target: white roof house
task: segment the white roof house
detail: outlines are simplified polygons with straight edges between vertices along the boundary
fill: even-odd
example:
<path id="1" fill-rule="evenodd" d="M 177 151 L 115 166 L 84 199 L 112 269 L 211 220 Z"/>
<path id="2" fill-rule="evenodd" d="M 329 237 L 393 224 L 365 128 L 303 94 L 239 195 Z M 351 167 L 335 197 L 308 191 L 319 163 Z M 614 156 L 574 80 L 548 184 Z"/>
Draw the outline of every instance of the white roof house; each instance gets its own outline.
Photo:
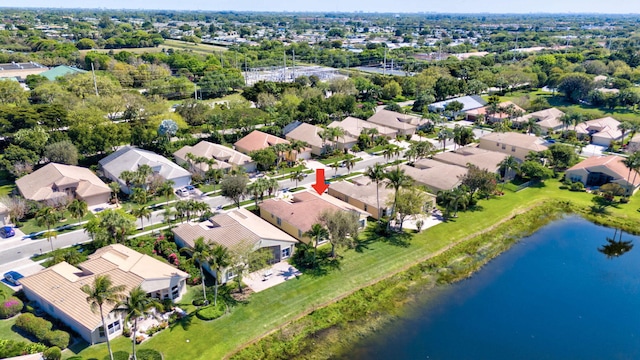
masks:
<path id="1" fill-rule="evenodd" d="M 151 167 L 155 173 L 167 180 L 172 180 L 174 183 L 174 188 L 179 188 L 190 184 L 191 180 L 191 174 L 185 169 L 164 157 L 153 152 L 129 146 L 126 146 L 99 161 L 99 164 L 105 176 L 119 183 L 123 192 L 130 192 L 125 182 L 120 179 L 120 174 L 124 171 L 136 171 L 140 165 L 147 165 Z"/>
<path id="2" fill-rule="evenodd" d="M 469 95 L 471 96 L 466 96 L 444 100 L 444 101 L 436 102 L 427 106 L 429 110 L 434 112 L 439 111 L 444 111 L 445 107 L 450 103 L 456 101 L 463 104 L 463 108 L 459 112 L 465 112 L 471 110 L 480 108 L 486 105 L 486 101 L 483 100 L 480 96 L 476 95 Z"/>
<path id="3" fill-rule="evenodd" d="M 612 141 L 618 141 L 622 139 L 623 134 L 618 128 L 621 122 L 611 117 L 601 118 L 587 121 L 579 124 L 575 127 L 575 130 L 578 135 L 589 135 L 591 138 L 591 143 L 596 145 L 609 146 Z"/>

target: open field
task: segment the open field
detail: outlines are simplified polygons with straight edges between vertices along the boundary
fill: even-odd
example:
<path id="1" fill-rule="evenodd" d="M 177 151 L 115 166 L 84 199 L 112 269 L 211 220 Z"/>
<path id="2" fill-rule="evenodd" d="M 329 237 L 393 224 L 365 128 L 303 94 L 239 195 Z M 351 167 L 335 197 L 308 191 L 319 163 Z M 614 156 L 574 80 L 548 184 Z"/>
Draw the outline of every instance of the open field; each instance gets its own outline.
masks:
<path id="1" fill-rule="evenodd" d="M 204 322 L 194 318 L 188 325 L 175 327 L 156 335 L 150 340 L 142 344 L 141 348 L 153 348 L 163 352 L 166 359 L 217 359 L 229 354 L 244 344 L 304 314 L 408 267 L 453 243 L 483 231 L 513 215 L 548 199 L 572 201 L 576 206 L 587 207 L 592 205 L 592 194 L 576 193 L 559 189 L 560 183 L 556 180 L 550 180 L 537 187 L 526 189 L 517 193 L 509 192 L 503 197 L 479 201 L 478 210 L 461 213 L 458 218 L 426 230 L 414 236 L 408 246 L 386 242 L 382 239 L 367 239 L 358 251 L 338 251 L 343 257 L 339 270 L 332 271 L 328 275 L 317 277 L 306 275 L 278 286 L 253 295 L 248 304 L 235 307 L 230 314 L 212 322 Z M 635 195 L 628 204 L 610 208 L 611 214 L 622 219 L 640 221 L 640 195 Z M 86 358 L 102 358 L 106 353 L 106 345 L 102 344 L 82 350 L 79 354 Z M 128 349 L 131 343 L 126 339 L 120 338 L 113 341 L 114 350 Z M 68 357 L 73 354 L 64 354 Z"/>
<path id="2" fill-rule="evenodd" d="M 190 43 L 178 40 L 168 39 L 163 44 L 157 47 L 130 48 L 116 49 L 106 49 L 84 50 L 80 50 L 81 55 L 91 51 L 96 51 L 102 53 L 108 53 L 112 50 L 115 54 L 121 51 L 126 51 L 137 54 L 157 52 L 165 51 L 169 49 L 186 51 L 190 51 L 204 55 L 208 55 L 222 51 L 226 51 L 227 47 L 218 46 L 207 44 L 198 44 Z"/>

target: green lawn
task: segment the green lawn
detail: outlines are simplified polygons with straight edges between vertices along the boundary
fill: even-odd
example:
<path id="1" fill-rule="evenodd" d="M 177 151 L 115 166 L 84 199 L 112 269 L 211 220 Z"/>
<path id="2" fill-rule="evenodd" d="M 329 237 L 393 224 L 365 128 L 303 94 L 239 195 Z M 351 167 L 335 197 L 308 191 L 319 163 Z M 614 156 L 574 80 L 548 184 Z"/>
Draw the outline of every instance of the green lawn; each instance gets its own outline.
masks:
<path id="1" fill-rule="evenodd" d="M 32 341 L 28 339 L 13 331 L 12 327 L 15 323 L 17 317 L 5 320 L 0 320 L 0 339 L 14 340 L 19 341 L 23 341 L 31 343 Z M 12 289 L 0 282 L 0 301 L 1 301 L 10 296 L 15 292 Z"/>
<path id="2" fill-rule="evenodd" d="M 233 309 L 231 315 L 207 323 L 194 318 L 188 328 L 177 327 L 159 334 L 143 344 L 140 348 L 152 348 L 162 351 L 165 357 L 171 359 L 217 359 L 222 358 L 248 342 L 312 310 L 391 274 L 404 269 L 452 243 L 464 239 L 522 211 L 541 201 L 549 199 L 572 201 L 579 206 L 591 206 L 592 195 L 585 193 L 576 193 L 559 189 L 560 183 L 556 180 L 549 180 L 544 184 L 515 193 L 509 192 L 503 197 L 480 201 L 478 205 L 481 210 L 460 213 L 459 218 L 425 230 L 421 233 L 414 235 L 410 246 L 405 247 L 386 242 L 382 239 L 373 239 L 365 244 L 361 252 L 340 250 L 339 254 L 344 256 L 340 269 L 321 277 L 306 275 L 253 295 L 249 303 Z M 615 216 L 640 220 L 640 212 L 636 211 L 640 205 L 640 194 L 632 198 L 630 203 L 617 208 L 611 208 L 611 213 Z M 86 358 L 102 358 L 106 353 L 106 345 L 102 344 L 84 350 L 79 354 Z M 112 343 L 115 350 L 128 350 L 130 342 L 121 338 Z"/>
<path id="3" fill-rule="evenodd" d="M 36 223 L 35 219 L 30 219 L 26 221 L 20 223 L 19 229 L 26 234 L 30 234 L 36 232 L 47 230 L 46 227 L 38 226 Z M 67 213 L 65 213 L 65 221 L 61 221 L 56 224 L 55 227 L 58 227 L 71 224 L 75 224 L 81 221 L 85 221 L 90 219 L 96 216 L 90 212 L 80 220 L 73 218 Z M 58 235 L 62 233 L 77 230 L 77 226 L 74 226 L 67 229 L 58 232 Z"/>
<path id="4" fill-rule="evenodd" d="M 170 48 L 189 51 L 206 55 L 210 55 L 222 51 L 227 51 L 226 47 L 219 46 L 207 44 L 197 44 L 183 41 L 179 40 L 170 39 L 166 39 L 164 43 L 158 47 L 161 49 L 164 48 Z"/>

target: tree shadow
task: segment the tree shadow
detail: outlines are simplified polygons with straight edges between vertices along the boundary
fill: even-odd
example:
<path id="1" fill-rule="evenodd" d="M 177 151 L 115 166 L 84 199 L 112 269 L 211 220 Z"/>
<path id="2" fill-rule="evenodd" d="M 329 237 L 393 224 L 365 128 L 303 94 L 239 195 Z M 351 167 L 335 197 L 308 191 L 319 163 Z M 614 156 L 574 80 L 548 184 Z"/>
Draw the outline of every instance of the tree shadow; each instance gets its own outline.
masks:
<path id="1" fill-rule="evenodd" d="M 407 247 L 410 245 L 411 235 L 403 230 L 397 230 L 389 227 L 387 221 L 383 221 L 377 223 L 362 233 L 364 237 L 362 250 L 367 249 L 369 244 L 379 241 L 395 246 L 403 247 Z"/>
<path id="2" fill-rule="evenodd" d="M 188 331 L 192 324 L 195 313 L 191 313 L 183 316 L 172 323 L 169 326 L 170 331 L 172 331 L 176 328 L 180 326 L 183 330 Z"/>
<path id="3" fill-rule="evenodd" d="M 603 245 L 597 249 L 600 253 L 604 254 L 608 259 L 619 257 L 632 250 L 634 245 L 631 240 L 626 241 L 622 239 L 623 231 L 616 228 L 614 234 L 613 238 L 606 237 L 607 244 Z M 616 238 L 619 230 L 619 237 L 617 240 Z"/>
<path id="4" fill-rule="evenodd" d="M 354 250 L 359 253 L 361 253 L 369 249 L 369 245 L 373 243 L 375 240 L 369 237 L 368 237 L 364 239 L 358 239 L 355 244 L 354 246 Z"/>

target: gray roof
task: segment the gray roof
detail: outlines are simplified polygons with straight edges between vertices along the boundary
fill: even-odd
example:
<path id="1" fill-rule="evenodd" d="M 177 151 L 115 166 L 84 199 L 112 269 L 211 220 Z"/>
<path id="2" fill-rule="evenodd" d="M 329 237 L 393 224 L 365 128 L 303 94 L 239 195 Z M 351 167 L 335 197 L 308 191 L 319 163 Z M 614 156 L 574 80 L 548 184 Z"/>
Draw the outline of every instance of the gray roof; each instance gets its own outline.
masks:
<path id="1" fill-rule="evenodd" d="M 183 177 L 190 176 L 189 172 L 173 162 L 162 156 L 149 151 L 129 146 L 126 146 L 99 161 L 100 166 L 106 171 L 119 178 L 121 173 L 126 170 L 131 171 L 136 171 L 140 165 L 148 165 L 157 173 L 165 179 L 169 180 Z"/>
<path id="2" fill-rule="evenodd" d="M 424 185 L 434 192 L 445 190 L 451 190 L 460 184 L 460 177 L 466 175 L 468 170 L 464 167 L 449 164 L 429 159 L 423 159 L 415 162 L 415 167 L 407 165 L 401 165 L 401 169 L 405 170 L 405 173 L 414 179 L 416 183 Z"/>
<path id="3" fill-rule="evenodd" d="M 443 110 L 448 103 L 455 101 L 462 103 L 463 107 L 462 112 L 475 109 L 480 108 L 486 105 L 486 101 L 483 100 L 480 96 L 476 95 L 472 95 L 470 96 L 466 96 L 455 98 L 433 103 L 428 106 L 429 108 L 434 109 L 439 109 Z"/>

